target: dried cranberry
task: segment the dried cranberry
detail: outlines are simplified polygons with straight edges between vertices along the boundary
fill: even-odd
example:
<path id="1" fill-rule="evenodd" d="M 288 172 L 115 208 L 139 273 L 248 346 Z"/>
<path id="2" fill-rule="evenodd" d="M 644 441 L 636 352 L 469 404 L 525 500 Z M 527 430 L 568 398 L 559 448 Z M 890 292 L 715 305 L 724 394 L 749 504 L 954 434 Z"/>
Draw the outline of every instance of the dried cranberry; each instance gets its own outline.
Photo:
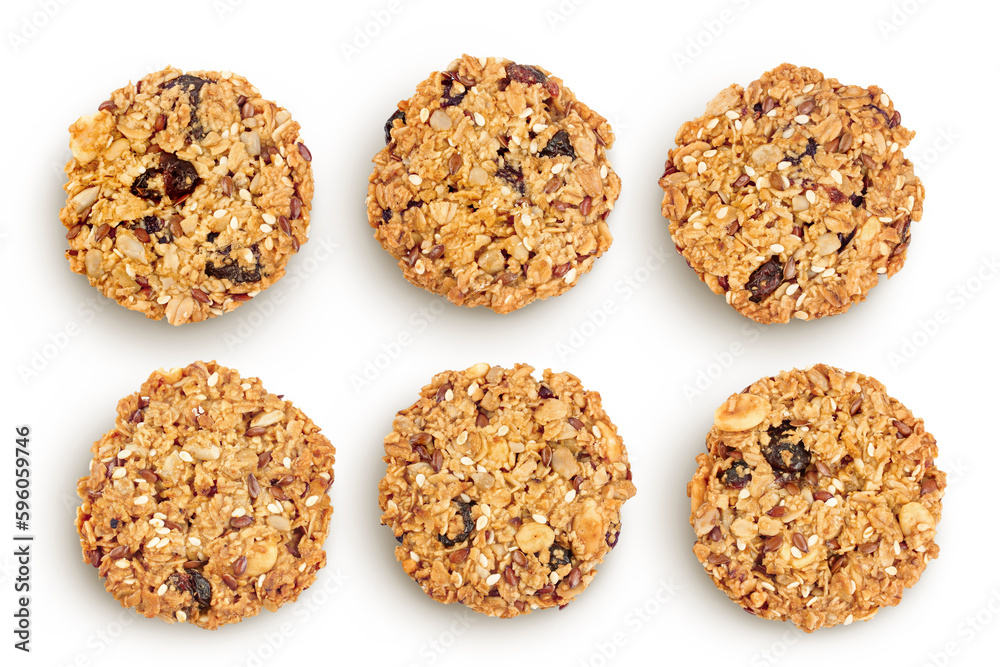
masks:
<path id="1" fill-rule="evenodd" d="M 508 77 L 512 80 L 528 85 L 547 82 L 548 78 L 545 74 L 536 68 L 529 66 L 512 63 L 506 66 L 506 72 Z"/>
<path id="2" fill-rule="evenodd" d="M 452 501 L 458 506 L 459 514 L 463 523 L 461 532 L 454 538 L 449 538 L 447 533 L 436 537 L 445 547 L 451 547 L 467 540 L 475 527 L 475 523 L 472 518 L 471 513 L 471 504 L 458 500 Z"/>
<path id="3" fill-rule="evenodd" d="M 561 155 L 570 157 L 572 159 L 576 159 L 576 154 L 569 138 L 568 132 L 564 130 L 560 130 L 550 139 L 548 143 L 538 154 L 542 157 L 555 157 Z"/>
<path id="4" fill-rule="evenodd" d="M 456 84 L 450 77 L 446 77 L 443 83 L 444 89 L 442 96 L 441 107 L 457 106 L 464 98 L 468 91 L 464 90 L 458 93 L 453 92 Z"/>
<path id="5" fill-rule="evenodd" d="M 545 385 L 540 385 L 538 392 L 539 397 L 543 399 L 547 399 L 555 397 L 555 395 L 550 388 Z"/>
<path id="6" fill-rule="evenodd" d="M 150 215 L 151 216 L 146 216 L 139 221 L 139 225 L 149 234 L 153 234 L 159 232 L 162 227 L 162 222 L 158 217 Z"/>
<path id="7" fill-rule="evenodd" d="M 778 257 L 774 255 L 770 260 L 762 265 L 751 274 L 745 288 L 751 292 L 750 301 L 754 303 L 759 303 L 773 293 L 781 283 L 783 279 L 783 266 Z"/>
<path id="8" fill-rule="evenodd" d="M 728 488 L 737 489 L 741 489 L 747 485 L 751 478 L 750 466 L 744 460 L 736 460 L 728 469 L 719 473 L 719 478 Z"/>
<path id="9" fill-rule="evenodd" d="M 234 283 L 256 282 L 261 281 L 260 254 L 256 244 L 249 246 L 255 261 L 254 268 L 248 269 L 243 267 L 228 257 L 224 258 L 224 263 L 217 266 L 213 261 L 206 262 L 205 274 L 210 277 L 229 280 Z"/>
<path id="10" fill-rule="evenodd" d="M 838 238 L 841 242 L 840 247 L 838 252 L 842 252 L 853 239 L 855 236 L 858 228 L 854 228 L 849 234 L 845 235 L 841 233 L 838 233 Z"/>
<path id="11" fill-rule="evenodd" d="M 391 131 L 394 127 L 394 121 L 398 119 L 403 120 L 405 125 L 405 113 L 401 110 L 397 109 L 389 118 L 386 122 L 384 127 L 385 133 L 385 143 L 388 145 L 392 140 Z"/>
<path id="12" fill-rule="evenodd" d="M 854 207 L 859 208 L 864 205 L 865 201 L 864 197 L 860 195 L 853 195 L 851 198 L 851 202 Z"/>

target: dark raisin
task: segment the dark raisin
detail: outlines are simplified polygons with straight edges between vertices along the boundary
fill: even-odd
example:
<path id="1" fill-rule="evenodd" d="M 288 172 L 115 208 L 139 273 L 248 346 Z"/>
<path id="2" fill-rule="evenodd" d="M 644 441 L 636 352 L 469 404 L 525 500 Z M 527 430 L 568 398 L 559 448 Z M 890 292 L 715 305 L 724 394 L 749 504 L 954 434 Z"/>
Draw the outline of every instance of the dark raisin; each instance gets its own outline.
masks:
<path id="1" fill-rule="evenodd" d="M 112 518 L 109 523 L 111 529 L 116 529 L 120 523 L 118 519 L 116 519 Z"/>
<path id="2" fill-rule="evenodd" d="M 750 302 L 759 303 L 773 293 L 782 282 L 783 274 L 783 265 L 777 256 L 773 256 L 770 260 L 762 265 L 751 274 L 745 288 L 751 292 Z"/>
<path id="3" fill-rule="evenodd" d="M 857 227 L 848 234 L 846 236 L 842 233 L 838 233 L 838 238 L 841 242 L 839 252 L 842 252 L 853 239 L 857 231 Z"/>
<path id="4" fill-rule="evenodd" d="M 394 121 L 398 119 L 403 120 L 405 125 L 405 113 L 402 111 L 397 109 L 389 118 L 386 122 L 384 127 L 385 133 L 385 143 L 388 145 L 392 140 L 391 131 L 394 127 Z"/>
<path id="5" fill-rule="evenodd" d="M 811 458 L 810 452 L 800 443 L 793 443 L 785 441 L 772 442 L 762 449 L 763 456 L 774 469 L 789 473 L 800 473 L 809 465 Z"/>
<path id="6" fill-rule="evenodd" d="M 554 391 L 553 393 L 550 388 L 545 385 L 541 385 L 538 390 L 538 394 L 541 399 L 547 399 L 555 397 Z"/>
<path id="7" fill-rule="evenodd" d="M 508 77 L 512 80 L 520 82 L 527 85 L 546 82 L 549 78 L 544 73 L 534 67 L 512 63 L 506 66 L 506 72 Z"/>
<path id="8" fill-rule="evenodd" d="M 471 504 L 458 500 L 452 501 L 458 506 L 459 514 L 462 520 L 462 530 L 454 539 L 448 537 L 447 533 L 443 535 L 438 535 L 437 538 L 445 547 L 451 547 L 467 540 L 475 527 L 475 523 L 472 518 L 471 513 Z"/>
<path id="9" fill-rule="evenodd" d="M 564 130 L 560 130 L 550 139 L 548 143 L 538 154 L 542 157 L 546 157 L 567 156 L 574 160 L 577 156 L 569 138 L 568 132 Z"/>
<path id="10" fill-rule="evenodd" d="M 160 165 L 163 170 L 165 193 L 172 199 L 177 199 L 191 193 L 200 181 L 195 168 L 191 163 L 180 159 L 173 154 L 165 153 L 161 156 Z"/>
<path id="11" fill-rule="evenodd" d="M 392 210 L 387 208 L 383 210 L 382 215 L 382 219 L 383 223 L 387 223 L 391 219 L 393 214 Z"/>
<path id="12" fill-rule="evenodd" d="M 161 173 L 161 169 L 148 169 L 137 177 L 133 182 L 130 191 L 133 195 L 151 201 L 158 202 L 162 197 L 161 193 L 149 186 L 149 181 Z"/>
<path id="13" fill-rule="evenodd" d="M 842 193 L 839 189 L 829 186 L 824 186 L 830 200 L 832 204 L 839 204 L 847 201 L 848 197 Z"/>
<path id="14" fill-rule="evenodd" d="M 206 241 L 209 243 L 213 243 L 214 244 L 219 235 L 219 232 L 209 232 L 206 237 Z"/>
<path id="15" fill-rule="evenodd" d="M 301 526 L 292 531 L 292 536 L 289 542 L 286 543 L 286 548 L 293 557 L 301 558 L 301 554 L 299 550 L 299 545 L 304 535 L 304 528 Z"/>
<path id="16" fill-rule="evenodd" d="M 157 216 L 146 216 L 139 221 L 139 225 L 149 234 L 154 234 L 160 231 L 162 227 L 162 222 Z"/>
<path id="17" fill-rule="evenodd" d="M 741 460 L 736 460 L 728 469 L 719 473 L 719 478 L 727 487 L 735 489 L 740 489 L 746 486 L 749 482 L 751 478 L 750 467 L 747 463 Z"/>
<path id="18" fill-rule="evenodd" d="M 467 93 L 467 90 L 457 93 L 453 93 L 453 90 L 456 84 L 452 80 L 450 77 L 446 77 L 443 83 L 444 89 L 441 104 L 442 108 L 451 106 L 455 106 L 461 103 Z"/>
<path id="19" fill-rule="evenodd" d="M 249 247 L 254 257 L 255 263 L 252 268 L 244 268 L 238 262 L 226 257 L 223 264 L 217 265 L 210 261 L 206 262 L 205 274 L 210 277 L 229 280 L 234 283 L 240 283 L 257 282 L 261 280 L 260 257 L 256 244 Z"/>
<path id="20" fill-rule="evenodd" d="M 191 580 L 192 587 L 190 591 L 200 607 L 205 608 L 209 607 L 211 603 L 212 593 L 212 588 L 210 582 L 206 579 L 197 570 L 186 570 Z"/>
<path id="21" fill-rule="evenodd" d="M 179 86 L 188 94 L 191 100 L 191 104 L 197 106 L 200 102 L 200 90 L 208 81 L 192 75 L 184 74 L 163 84 L 162 89 L 164 90 Z"/>
<path id="22" fill-rule="evenodd" d="M 549 570 L 555 570 L 571 563 L 570 550 L 554 544 L 549 547 Z"/>
<path id="23" fill-rule="evenodd" d="M 864 197 L 859 195 L 853 195 L 851 198 L 851 203 L 855 208 L 859 208 L 864 205 L 865 201 Z"/>
<path id="24" fill-rule="evenodd" d="M 805 151 L 801 156 L 814 156 L 817 150 L 818 145 L 813 138 L 808 139 L 807 147 Z"/>
<path id="25" fill-rule="evenodd" d="M 505 166 L 497 170 L 496 176 L 506 181 L 516 188 L 521 194 L 525 194 L 525 186 L 523 174 L 521 170 L 505 163 Z"/>

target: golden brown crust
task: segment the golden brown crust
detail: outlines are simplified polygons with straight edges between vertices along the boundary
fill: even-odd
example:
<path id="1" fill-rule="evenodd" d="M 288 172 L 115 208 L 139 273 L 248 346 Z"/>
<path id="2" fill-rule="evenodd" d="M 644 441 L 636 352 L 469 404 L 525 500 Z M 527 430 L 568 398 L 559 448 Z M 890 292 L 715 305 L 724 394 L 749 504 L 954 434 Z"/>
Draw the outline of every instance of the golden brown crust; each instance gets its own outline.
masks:
<path id="1" fill-rule="evenodd" d="M 399 110 L 386 125 L 387 146 L 376 157 L 367 200 L 368 218 L 378 241 L 398 262 L 409 282 L 464 306 L 484 306 L 506 314 L 533 301 L 566 292 L 610 246 L 612 238 L 605 220 L 620 193 L 620 183 L 605 155 L 615 140 L 607 120 L 577 100 L 561 81 L 543 70 L 493 58 L 479 59 L 466 55 L 418 85 L 415 96 L 399 103 Z"/>
<path id="2" fill-rule="evenodd" d="M 670 220 L 670 233 L 679 251 L 706 284 L 742 314 L 761 323 L 788 322 L 790 318 L 813 319 L 842 312 L 863 299 L 882 273 L 892 277 L 904 264 L 911 222 L 921 219 L 924 189 L 902 152 L 915 134 L 903 127 L 890 99 L 880 88 L 843 85 L 816 70 L 784 64 L 744 88 L 734 83 L 709 102 L 704 115 L 681 126 L 659 183 L 665 192 L 661 212 Z"/>
<path id="3" fill-rule="evenodd" d="M 262 98 L 257 89 L 240 76 L 227 72 L 183 72 L 169 67 L 112 93 L 96 113 L 79 118 L 70 128 L 73 158 L 67 165 L 67 203 L 60 213 L 70 245 L 67 255 L 72 270 L 83 275 L 106 296 L 153 319 L 166 318 L 172 325 L 199 321 L 231 311 L 282 277 L 288 260 L 307 239 L 313 186 L 309 151 L 299 141 L 299 126 L 286 110 Z"/>
<path id="4" fill-rule="evenodd" d="M 398 413 L 385 444 L 387 471 L 379 486 L 382 523 L 391 527 L 400 543 L 395 552 L 405 571 L 434 599 L 444 603 L 459 602 L 480 613 L 504 617 L 529 613 L 534 609 L 565 605 L 589 585 L 597 566 L 618 541 L 622 503 L 635 494 L 625 446 L 601 406 L 599 393 L 584 390 L 575 376 L 545 371 L 542 382 L 533 379 L 531 366 L 517 365 L 512 370 L 480 363 L 465 371 L 439 373 L 422 391 L 416 404 Z"/>
<path id="5" fill-rule="evenodd" d="M 698 469 L 688 487 L 691 504 L 691 522 L 698 537 L 693 550 L 717 586 L 748 611 L 767 619 L 791 620 L 804 631 L 870 619 L 881 607 L 897 605 L 905 588 L 915 585 L 929 560 L 937 557 L 940 549 L 934 542 L 946 477 L 935 465 L 936 441 L 904 405 L 886 395 L 884 386 L 872 378 L 822 365 L 761 379 L 720 407 L 707 440 L 708 453 L 697 456 Z"/>
<path id="6" fill-rule="evenodd" d="M 334 448 L 313 422 L 289 402 L 265 391 L 258 378 L 241 378 L 237 372 L 210 362 L 196 362 L 185 368 L 154 372 L 137 392 L 119 401 L 115 427 L 94 444 L 90 475 L 79 480 L 78 491 L 83 501 L 76 518 L 85 561 L 97 567 L 108 591 L 125 606 L 169 622 L 185 621 L 210 630 L 258 614 L 262 608 L 273 611 L 311 585 L 327 559 L 323 547 L 333 512 L 327 492 L 333 480 Z"/>

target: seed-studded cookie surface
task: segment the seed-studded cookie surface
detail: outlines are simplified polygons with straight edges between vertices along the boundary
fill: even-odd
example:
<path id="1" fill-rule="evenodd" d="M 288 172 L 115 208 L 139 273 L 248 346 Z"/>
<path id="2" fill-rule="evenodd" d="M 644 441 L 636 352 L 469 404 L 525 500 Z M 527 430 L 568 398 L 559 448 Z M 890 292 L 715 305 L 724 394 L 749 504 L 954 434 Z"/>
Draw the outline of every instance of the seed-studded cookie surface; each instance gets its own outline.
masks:
<path id="1" fill-rule="evenodd" d="M 385 444 L 387 471 L 379 486 L 382 523 L 391 527 L 399 543 L 395 554 L 406 572 L 434 599 L 444 603 L 461 602 L 473 610 L 493 616 L 509 617 L 567 603 L 589 586 L 598 565 L 619 540 L 621 505 L 635 493 L 624 444 L 601 406 L 600 394 L 585 390 L 574 375 L 545 371 L 542 382 L 534 380 L 531 366 L 517 365 L 512 370 L 480 363 L 463 372 L 445 372 L 435 376 L 414 405 L 398 413 Z"/>
<path id="2" fill-rule="evenodd" d="M 82 274 L 105 295 L 153 319 L 165 318 L 173 325 L 196 322 L 231 311 L 282 277 L 289 257 L 307 240 L 313 184 L 309 151 L 299 140 L 299 126 L 286 110 L 262 98 L 258 90 L 243 78 L 228 72 L 183 72 L 169 67 L 112 93 L 96 112 L 82 117 L 70 126 L 72 159 L 67 165 L 67 203 L 60 213 L 70 248 L 66 253 L 73 271 Z"/>
<path id="3" fill-rule="evenodd" d="M 910 240 L 910 222 L 921 220 L 924 189 L 902 151 L 915 134 L 900 125 L 900 114 L 881 88 L 843 85 L 816 70 L 784 64 L 745 87 L 733 84 L 707 104 L 705 115 L 680 127 L 659 183 L 665 192 L 662 208 L 678 251 L 706 284 L 743 315 L 763 323 L 815 318 L 841 313 L 864 298 L 882 274 L 894 275 L 903 265 Z"/>
<path id="4" fill-rule="evenodd" d="M 119 401 L 115 427 L 94 444 L 90 475 L 81 479 L 77 488 L 83 502 L 76 515 L 85 561 L 97 568 L 107 588 L 121 604 L 149 617 L 192 623 L 210 629 L 256 615 L 263 608 L 274 611 L 313 583 L 326 558 L 323 548 L 333 510 L 327 492 L 333 481 L 334 448 L 313 422 L 289 402 L 264 390 L 258 378 L 241 378 L 236 371 L 211 363 L 196 362 L 185 368 L 154 372 L 137 392 Z"/>
<path id="5" fill-rule="evenodd" d="M 606 220 L 620 192 L 620 181 L 605 156 L 615 139 L 607 120 L 577 100 L 561 80 L 539 68 L 491 58 L 479 59 L 466 55 L 418 85 L 415 96 L 401 102 L 385 126 L 386 146 L 376 157 L 367 200 L 368 218 L 378 241 L 398 262 L 409 282 L 466 306 L 484 306 L 506 314 L 531 302 L 568 291 L 613 241 Z"/>
<path id="6" fill-rule="evenodd" d="M 872 378 L 819 364 L 805 371 L 796 370 L 758 381 L 719 408 L 707 440 L 708 453 L 697 456 L 698 469 L 688 487 L 696 537 L 694 551 L 717 586 L 748 611 L 767 619 L 791 620 L 804 631 L 869 619 L 882 607 L 898 604 L 905 588 L 915 585 L 929 560 L 939 555 L 935 539 L 946 475 L 935 467 L 936 441 L 908 409 L 885 393 L 885 386 Z"/>

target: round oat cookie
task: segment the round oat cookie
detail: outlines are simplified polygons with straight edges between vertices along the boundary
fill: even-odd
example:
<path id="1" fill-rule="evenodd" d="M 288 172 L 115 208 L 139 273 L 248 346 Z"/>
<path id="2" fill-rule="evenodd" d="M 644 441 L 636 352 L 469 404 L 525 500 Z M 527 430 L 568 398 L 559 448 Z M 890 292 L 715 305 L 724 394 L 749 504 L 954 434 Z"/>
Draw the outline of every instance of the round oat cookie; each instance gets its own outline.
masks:
<path id="1" fill-rule="evenodd" d="M 307 240 L 313 185 L 309 151 L 299 140 L 299 126 L 286 110 L 262 98 L 258 90 L 243 78 L 228 72 L 183 72 L 168 67 L 112 93 L 95 114 L 85 115 L 70 126 L 72 158 L 66 167 L 68 202 L 60 213 L 70 248 L 66 253 L 73 271 L 87 276 L 90 283 L 125 307 L 175 325 L 201 321 L 232 310 L 281 278 L 289 258 Z"/>
<path id="2" fill-rule="evenodd" d="M 258 378 L 241 378 L 238 372 L 213 363 L 196 362 L 185 368 L 154 372 L 137 392 L 119 401 L 115 427 L 94 444 L 89 476 L 80 479 L 77 490 L 83 501 L 76 518 L 85 561 L 97 568 L 106 588 L 121 604 L 151 618 L 192 623 L 209 630 L 258 614 L 262 607 L 272 612 L 310 586 L 327 560 L 323 547 L 333 510 L 327 493 L 333 481 L 334 447 L 311 420 L 289 402 L 264 390 Z"/>
<path id="3" fill-rule="evenodd" d="M 910 240 L 910 222 L 921 220 L 924 189 L 902 151 L 915 134 L 900 125 L 900 114 L 881 88 L 843 85 L 816 70 L 783 64 L 744 88 L 735 84 L 719 93 L 707 106 L 705 115 L 680 127 L 659 183 L 665 192 L 662 210 L 677 248 L 701 279 L 740 313 L 760 323 L 787 322 L 792 318 L 813 319 L 846 311 L 852 304 L 863 301 L 882 273 L 892 277 L 903 265 Z"/>
<path id="4" fill-rule="evenodd" d="M 506 314 L 534 301 L 568 291 L 613 242 L 606 220 L 620 192 L 621 183 L 605 155 L 615 139 L 607 120 L 577 100 L 561 80 L 539 68 L 491 58 L 479 59 L 466 55 L 418 85 L 414 96 L 401 102 L 385 126 L 386 147 L 375 156 L 367 200 L 368 219 L 378 241 L 397 260 L 409 282 L 464 306 L 483 306 Z"/>
<path id="5" fill-rule="evenodd" d="M 400 544 L 394 551 L 403 568 L 431 598 L 443 603 L 461 602 L 478 613 L 509 618 L 541 608 L 565 605 L 589 586 L 598 565 L 619 540 L 621 505 L 636 493 L 624 444 L 602 408 L 599 393 L 585 390 L 574 375 L 546 370 L 540 383 L 531 376 L 533 368 L 524 364 L 508 369 L 481 363 L 463 372 L 444 372 L 436 375 L 415 404 L 397 413 L 391 433 L 385 438 L 387 473 L 378 486 L 383 525 L 389 525 Z"/>
<path id="6" fill-rule="evenodd" d="M 871 378 L 822 365 L 759 380 L 741 393 L 732 395 L 716 412 L 714 425 L 707 437 L 708 453 L 697 456 L 698 469 L 687 488 L 691 501 L 691 521 L 697 537 L 693 550 L 716 585 L 747 611 L 767 619 L 790 620 L 805 632 L 871 618 L 881 607 L 897 605 L 905 589 L 916 583 L 930 559 L 938 557 L 939 548 L 934 542 L 946 477 L 935 465 L 936 441 L 906 407 L 886 394 L 884 385 Z"/>

